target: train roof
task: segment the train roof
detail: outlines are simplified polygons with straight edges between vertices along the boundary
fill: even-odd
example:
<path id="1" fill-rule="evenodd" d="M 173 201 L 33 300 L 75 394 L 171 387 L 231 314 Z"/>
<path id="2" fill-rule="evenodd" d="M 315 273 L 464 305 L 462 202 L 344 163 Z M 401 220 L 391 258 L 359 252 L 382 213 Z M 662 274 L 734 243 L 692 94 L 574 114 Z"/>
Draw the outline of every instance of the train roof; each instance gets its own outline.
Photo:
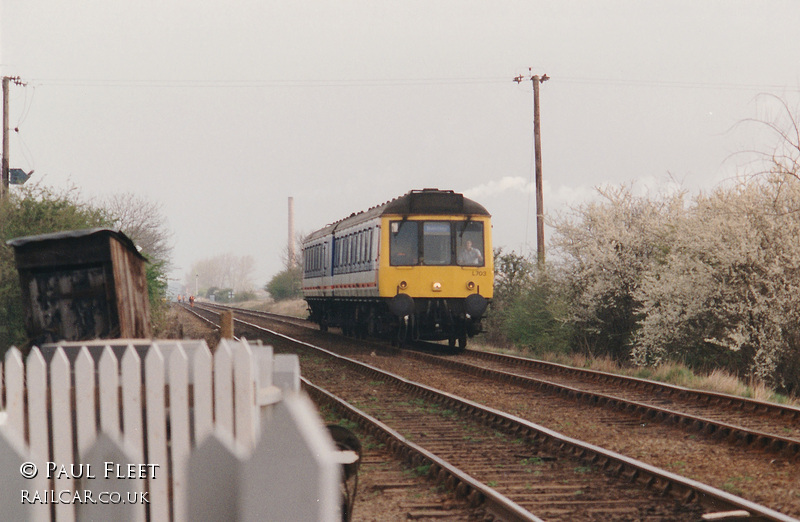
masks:
<path id="1" fill-rule="evenodd" d="M 352 214 L 348 217 L 333 223 L 309 235 L 306 239 L 308 240 L 329 234 L 337 229 L 357 224 L 379 216 L 392 215 L 408 216 L 416 214 L 431 215 L 445 215 L 460 214 L 474 216 L 490 216 L 489 212 L 480 204 L 452 190 L 441 190 L 433 188 L 426 188 L 421 190 L 412 190 L 404 195 L 364 211 Z"/>

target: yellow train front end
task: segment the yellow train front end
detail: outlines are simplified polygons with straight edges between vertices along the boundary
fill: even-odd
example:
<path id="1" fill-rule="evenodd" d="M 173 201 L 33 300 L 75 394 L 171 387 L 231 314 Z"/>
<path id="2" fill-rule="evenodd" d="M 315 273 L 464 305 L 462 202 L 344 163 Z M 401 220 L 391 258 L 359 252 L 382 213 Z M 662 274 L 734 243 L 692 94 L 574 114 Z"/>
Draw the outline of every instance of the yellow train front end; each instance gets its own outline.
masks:
<path id="1" fill-rule="evenodd" d="M 452 213 L 410 214 L 385 215 L 381 217 L 381 233 L 378 278 L 379 297 L 386 299 L 390 310 L 399 320 L 398 338 L 401 342 L 419 339 L 428 340 L 448 340 L 451 346 L 465 347 L 467 339 L 481 331 L 481 320 L 493 295 L 493 265 L 490 216 L 485 211 L 481 214 Z"/>
<path id="2" fill-rule="evenodd" d="M 493 264 L 490 215 L 482 205 L 450 190 L 425 189 L 415 190 L 376 207 L 350 216 L 310 234 L 303 243 L 303 294 L 309 306 L 310 318 L 326 330 L 329 326 L 340 327 L 345 335 L 389 337 L 400 343 L 418 340 L 448 340 L 451 346 L 465 347 L 468 338 L 481 331 L 481 321 L 493 296 Z"/>

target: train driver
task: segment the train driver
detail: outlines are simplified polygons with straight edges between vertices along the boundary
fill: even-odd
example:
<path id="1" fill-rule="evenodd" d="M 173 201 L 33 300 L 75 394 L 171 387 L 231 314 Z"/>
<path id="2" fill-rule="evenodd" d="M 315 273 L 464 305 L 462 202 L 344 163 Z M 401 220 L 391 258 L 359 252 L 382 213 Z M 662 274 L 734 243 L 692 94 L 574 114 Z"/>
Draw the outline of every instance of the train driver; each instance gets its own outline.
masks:
<path id="1" fill-rule="evenodd" d="M 458 261 L 460 265 L 474 265 L 479 266 L 483 264 L 483 256 L 480 250 L 474 247 L 471 240 L 466 240 L 458 256 Z"/>

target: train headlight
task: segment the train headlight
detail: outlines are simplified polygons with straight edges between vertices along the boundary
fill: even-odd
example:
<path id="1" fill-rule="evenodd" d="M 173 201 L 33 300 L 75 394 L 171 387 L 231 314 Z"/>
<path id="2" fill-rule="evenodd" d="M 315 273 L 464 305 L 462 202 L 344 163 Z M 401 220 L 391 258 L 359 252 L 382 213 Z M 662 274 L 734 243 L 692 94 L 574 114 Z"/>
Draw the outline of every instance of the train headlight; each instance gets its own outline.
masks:
<path id="1" fill-rule="evenodd" d="M 401 290 L 405 290 L 408 286 L 407 282 L 406 281 L 402 281 L 399 283 L 399 287 Z"/>
<path id="2" fill-rule="evenodd" d="M 441 292 L 442 290 L 442 286 L 440 282 L 434 282 L 432 285 L 432 290 L 435 292 Z"/>
<path id="3" fill-rule="evenodd" d="M 466 285 L 466 288 L 470 291 L 474 290 L 476 286 L 474 282 L 473 281 L 469 281 Z"/>

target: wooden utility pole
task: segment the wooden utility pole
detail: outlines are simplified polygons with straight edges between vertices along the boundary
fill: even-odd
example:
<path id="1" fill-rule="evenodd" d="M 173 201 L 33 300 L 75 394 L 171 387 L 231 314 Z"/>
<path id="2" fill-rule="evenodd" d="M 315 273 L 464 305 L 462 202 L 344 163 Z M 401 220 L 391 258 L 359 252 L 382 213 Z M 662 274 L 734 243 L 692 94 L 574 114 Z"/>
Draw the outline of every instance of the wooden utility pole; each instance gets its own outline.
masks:
<path id="1" fill-rule="evenodd" d="M 6 197 L 9 191 L 10 174 L 9 157 L 9 83 L 13 81 L 17 85 L 26 85 L 17 77 L 2 76 L 3 111 L 2 144 L 2 162 L 0 170 L 0 200 Z"/>
<path id="2" fill-rule="evenodd" d="M 2 79 L 3 113 L 2 144 L 2 170 L 0 174 L 0 199 L 5 198 L 9 190 L 9 140 L 8 136 L 9 126 L 8 120 L 9 116 L 9 77 L 5 76 Z"/>
<path id="3" fill-rule="evenodd" d="M 543 270 L 545 262 L 544 229 L 543 186 L 541 148 L 540 121 L 539 96 L 539 90 L 540 84 L 548 80 L 549 78 L 546 74 L 542 76 L 532 75 L 529 77 L 533 85 L 534 111 L 534 136 L 535 170 L 536 204 L 537 226 L 537 257 L 539 268 Z M 526 79 L 521 74 L 514 79 L 515 82 L 519 83 Z"/>
<path id="4" fill-rule="evenodd" d="M 287 268 L 290 270 L 295 267 L 297 261 L 295 249 L 294 226 L 294 206 L 293 197 L 288 197 L 288 251 Z"/>

